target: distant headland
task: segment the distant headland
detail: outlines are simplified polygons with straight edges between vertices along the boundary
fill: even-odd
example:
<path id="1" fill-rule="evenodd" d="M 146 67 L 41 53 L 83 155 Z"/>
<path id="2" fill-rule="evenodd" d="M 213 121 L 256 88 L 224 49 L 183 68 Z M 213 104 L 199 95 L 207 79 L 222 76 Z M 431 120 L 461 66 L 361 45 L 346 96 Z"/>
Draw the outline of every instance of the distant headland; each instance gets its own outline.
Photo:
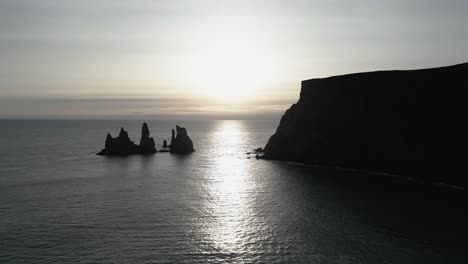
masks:
<path id="1" fill-rule="evenodd" d="M 406 175 L 432 181 L 436 181 L 465 186 L 468 170 L 466 165 L 468 154 L 468 106 L 465 93 L 468 86 L 468 63 L 451 66 L 430 69 L 399 71 L 381 71 L 351 74 L 303 81 L 299 100 L 288 109 L 282 117 L 276 132 L 268 141 L 263 158 L 267 159 L 298 162 L 308 164 L 320 164 Z"/>

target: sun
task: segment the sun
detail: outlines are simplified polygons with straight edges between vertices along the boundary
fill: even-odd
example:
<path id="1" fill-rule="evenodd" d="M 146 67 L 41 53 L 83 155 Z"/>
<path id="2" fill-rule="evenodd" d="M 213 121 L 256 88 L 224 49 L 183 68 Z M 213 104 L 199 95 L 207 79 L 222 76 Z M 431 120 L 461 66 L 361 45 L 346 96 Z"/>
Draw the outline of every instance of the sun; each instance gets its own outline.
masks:
<path id="1" fill-rule="evenodd" d="M 249 100 L 257 96 L 257 92 L 265 85 L 265 75 L 267 68 L 260 57 L 253 48 L 232 41 L 223 45 L 219 44 L 213 47 L 197 57 L 191 67 L 193 85 L 197 87 L 205 97 L 226 102 L 237 102 Z"/>
<path id="2" fill-rule="evenodd" d="M 260 76 L 256 75 L 259 71 L 258 66 L 254 63 L 252 58 L 248 58 L 238 50 L 234 49 L 230 51 L 220 52 L 214 52 L 209 56 L 204 58 L 204 61 L 197 65 L 195 72 L 196 85 L 201 89 L 205 96 L 226 101 L 237 101 L 246 100 L 253 96 L 261 84 Z"/>

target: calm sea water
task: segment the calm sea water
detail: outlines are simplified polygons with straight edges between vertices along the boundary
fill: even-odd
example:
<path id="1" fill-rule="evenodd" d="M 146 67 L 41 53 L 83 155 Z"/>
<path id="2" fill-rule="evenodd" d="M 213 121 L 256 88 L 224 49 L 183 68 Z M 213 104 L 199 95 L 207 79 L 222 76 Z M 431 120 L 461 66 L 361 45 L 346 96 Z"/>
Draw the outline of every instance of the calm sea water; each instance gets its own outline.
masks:
<path id="1" fill-rule="evenodd" d="M 196 152 L 189 156 L 179 156 L 160 152 L 152 156 L 133 156 L 122 158 L 110 158 L 93 155 L 103 147 L 106 132 L 116 135 L 123 125 L 133 140 L 139 142 L 141 121 L 74 121 L 44 120 L 28 121 L 2 120 L 0 124 L 0 263 L 466 263 L 466 215 L 463 192 L 431 187 L 380 176 L 328 168 L 318 168 L 256 159 L 246 153 L 256 147 L 263 147 L 276 128 L 278 121 L 148 121 L 150 131 L 160 148 L 163 139 L 170 139 L 170 129 L 177 124 L 186 126 L 195 144 Z"/>

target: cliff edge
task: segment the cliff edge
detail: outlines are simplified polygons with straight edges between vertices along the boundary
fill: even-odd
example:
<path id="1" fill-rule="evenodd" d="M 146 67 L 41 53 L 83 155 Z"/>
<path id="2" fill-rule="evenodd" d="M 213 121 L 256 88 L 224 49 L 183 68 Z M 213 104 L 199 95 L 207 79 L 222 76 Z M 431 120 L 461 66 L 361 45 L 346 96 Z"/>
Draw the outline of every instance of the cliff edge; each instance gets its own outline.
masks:
<path id="1" fill-rule="evenodd" d="M 468 87 L 468 63 L 451 66 L 430 69 L 399 71 L 381 71 L 351 74 L 303 81 L 299 100 L 282 117 L 276 132 L 270 139 L 265 148 L 264 158 L 268 159 L 298 162 L 308 164 L 318 164 L 368 170 L 404 175 L 432 181 L 436 181 L 465 186 L 467 174 L 468 132 L 468 105 L 465 94 Z"/>

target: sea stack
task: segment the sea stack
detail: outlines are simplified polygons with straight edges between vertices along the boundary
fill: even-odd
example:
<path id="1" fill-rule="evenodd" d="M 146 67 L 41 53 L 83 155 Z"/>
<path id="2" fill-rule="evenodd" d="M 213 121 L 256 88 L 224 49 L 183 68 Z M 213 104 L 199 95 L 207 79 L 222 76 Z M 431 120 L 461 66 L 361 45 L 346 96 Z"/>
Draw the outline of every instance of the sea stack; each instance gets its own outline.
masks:
<path id="1" fill-rule="evenodd" d="M 148 127 L 145 122 L 142 127 L 140 145 L 137 145 L 132 141 L 130 139 L 127 132 L 122 128 L 121 129 L 118 137 L 114 138 L 108 133 L 106 139 L 105 144 L 105 148 L 96 155 L 117 156 L 122 156 L 134 154 L 152 154 L 156 153 L 156 150 L 154 140 L 149 135 L 149 131 Z"/>
<path id="2" fill-rule="evenodd" d="M 155 143 L 152 137 L 148 136 L 150 135 L 148 127 L 146 122 L 144 122 L 142 127 L 140 144 L 139 147 L 139 153 L 144 154 L 152 154 L 157 152 L 156 148 L 155 147 Z"/>
<path id="3" fill-rule="evenodd" d="M 121 128 L 120 132 L 118 136 L 119 137 L 113 138 L 108 132 L 105 143 L 105 148 L 98 153 L 97 155 L 127 155 L 138 152 L 138 146 L 132 141 L 130 139 L 127 132 L 122 128 Z"/>
<path id="4" fill-rule="evenodd" d="M 351 74 L 303 81 L 299 101 L 290 107 L 282 117 L 276 132 L 267 143 L 263 158 L 309 164 L 320 164 L 398 174 L 425 180 L 465 186 L 468 170 L 466 163 L 468 144 L 468 108 L 465 91 L 468 86 L 468 63 L 432 69 L 401 71 L 383 71 Z"/>
<path id="5" fill-rule="evenodd" d="M 177 154 L 189 154 L 195 151 L 193 147 L 193 143 L 188 134 L 186 129 L 177 125 L 176 127 L 176 131 L 172 130 L 171 142 L 170 147 L 170 153 Z M 177 130 L 177 135 L 176 133 Z"/>

